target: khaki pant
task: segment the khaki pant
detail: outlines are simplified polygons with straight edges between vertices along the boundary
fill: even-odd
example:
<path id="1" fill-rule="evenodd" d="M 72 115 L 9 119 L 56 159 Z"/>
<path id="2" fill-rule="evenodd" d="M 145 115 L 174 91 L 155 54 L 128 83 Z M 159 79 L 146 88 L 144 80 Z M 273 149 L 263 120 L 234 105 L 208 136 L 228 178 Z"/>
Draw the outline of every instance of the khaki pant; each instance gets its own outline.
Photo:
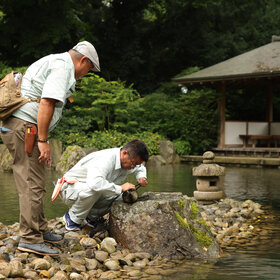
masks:
<path id="1" fill-rule="evenodd" d="M 44 163 L 39 163 L 38 158 L 40 154 L 38 147 L 37 141 L 35 141 L 33 152 L 30 158 L 25 151 L 24 142 L 25 129 L 28 122 L 12 117 L 11 117 L 3 122 L 3 126 L 12 130 L 11 132 L 1 133 L 1 137 L 4 143 L 7 147 L 13 158 L 13 172 L 15 181 L 19 196 L 20 212 L 20 234 L 21 238 L 20 242 L 31 243 L 39 243 L 43 242 L 43 234 L 49 231 L 46 218 L 44 217 L 43 208 L 43 203 L 45 195 L 45 167 Z"/>

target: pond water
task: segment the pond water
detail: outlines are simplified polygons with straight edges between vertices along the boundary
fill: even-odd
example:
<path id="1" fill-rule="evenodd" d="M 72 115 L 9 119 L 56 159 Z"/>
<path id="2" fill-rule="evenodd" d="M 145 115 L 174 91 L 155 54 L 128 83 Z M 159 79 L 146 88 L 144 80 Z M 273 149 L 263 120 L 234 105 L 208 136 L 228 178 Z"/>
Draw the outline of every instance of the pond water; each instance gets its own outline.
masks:
<path id="1" fill-rule="evenodd" d="M 192 279 L 219 280 L 245 280 L 249 279 L 268 280 L 273 280 L 280 279 L 280 170 L 268 168 L 254 168 L 226 167 L 226 174 L 224 180 L 225 192 L 228 197 L 240 200 L 250 199 L 261 204 L 271 211 L 274 219 L 269 221 L 266 226 L 268 233 L 256 247 L 238 249 L 234 251 L 224 252 L 223 256 L 218 261 L 203 263 L 194 263 L 189 261 L 178 265 L 178 272 L 176 275 L 163 277 L 162 279 L 169 279 L 188 280 Z M 140 188 L 138 192 L 151 191 L 181 192 L 192 197 L 195 189 L 195 179 L 192 175 L 192 165 L 180 164 L 179 165 L 158 167 L 148 169 L 148 175 L 149 185 L 145 188 Z M 6 224 L 11 224 L 18 221 L 18 198 L 12 174 L 0 173 L 1 204 L 0 211 L 0 221 Z M 57 179 L 56 173 L 49 171 L 46 184 L 47 188 L 47 192 L 45 206 L 45 214 L 48 219 L 64 215 L 67 208 L 58 198 L 53 204 L 50 199 L 53 188 L 52 182 Z M 135 182 L 135 178 L 130 178 L 131 183 Z"/>

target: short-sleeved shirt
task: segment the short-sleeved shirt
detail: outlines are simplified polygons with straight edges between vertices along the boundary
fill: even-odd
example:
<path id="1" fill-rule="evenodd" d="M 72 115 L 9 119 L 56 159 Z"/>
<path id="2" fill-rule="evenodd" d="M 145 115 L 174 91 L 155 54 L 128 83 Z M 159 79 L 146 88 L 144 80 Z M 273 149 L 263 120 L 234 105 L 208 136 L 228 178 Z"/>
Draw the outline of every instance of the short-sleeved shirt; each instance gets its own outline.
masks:
<path id="1" fill-rule="evenodd" d="M 21 92 L 23 97 L 30 98 L 49 98 L 57 100 L 53 116 L 50 124 L 49 131 L 53 130 L 61 118 L 63 108 L 66 103 L 67 98 L 74 92 L 76 80 L 75 79 L 75 71 L 73 62 L 69 53 L 65 52 L 66 53 L 52 54 L 44 57 L 32 64 L 27 70 L 22 79 Z M 13 116 L 37 124 L 37 118 L 39 103 L 37 102 L 28 102 L 13 113 Z"/>

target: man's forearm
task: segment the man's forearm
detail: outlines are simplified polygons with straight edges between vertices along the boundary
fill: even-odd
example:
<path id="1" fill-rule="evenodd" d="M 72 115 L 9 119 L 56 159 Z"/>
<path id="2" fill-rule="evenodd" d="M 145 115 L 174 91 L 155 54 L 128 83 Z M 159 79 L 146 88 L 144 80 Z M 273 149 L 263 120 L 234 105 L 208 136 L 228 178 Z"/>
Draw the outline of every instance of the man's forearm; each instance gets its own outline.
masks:
<path id="1" fill-rule="evenodd" d="M 52 118 L 53 117 L 55 102 L 57 102 L 53 99 L 49 99 L 43 98 L 40 103 L 37 118 L 38 134 L 38 138 L 39 140 L 43 140 L 47 139 L 48 135 L 49 126 Z"/>

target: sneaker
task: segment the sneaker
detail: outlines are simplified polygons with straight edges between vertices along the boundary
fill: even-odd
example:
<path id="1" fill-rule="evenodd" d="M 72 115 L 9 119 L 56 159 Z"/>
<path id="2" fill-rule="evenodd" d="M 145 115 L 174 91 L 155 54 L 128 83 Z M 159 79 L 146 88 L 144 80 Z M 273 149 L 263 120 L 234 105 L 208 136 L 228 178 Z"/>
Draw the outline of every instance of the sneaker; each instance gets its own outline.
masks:
<path id="1" fill-rule="evenodd" d="M 59 252 L 57 250 L 50 248 L 44 243 L 40 243 L 32 244 L 20 242 L 18 245 L 18 249 L 21 251 L 38 254 L 41 255 L 58 255 Z"/>
<path id="2" fill-rule="evenodd" d="M 44 241 L 54 243 L 60 242 L 63 238 L 63 236 L 50 231 L 51 232 L 49 232 L 45 234 L 43 234 L 43 237 Z"/>
<path id="3" fill-rule="evenodd" d="M 106 231 L 107 229 L 107 222 L 103 217 L 99 217 L 101 218 L 98 218 L 93 221 L 88 218 L 85 219 L 85 224 L 92 228 L 91 230 L 90 237 L 94 236 L 95 234 L 99 232 Z"/>
<path id="4" fill-rule="evenodd" d="M 81 225 L 76 223 L 71 220 L 69 213 L 69 212 L 68 210 L 64 216 L 63 215 L 63 220 L 65 223 L 65 228 L 70 231 L 76 231 L 81 229 Z"/>
<path id="5" fill-rule="evenodd" d="M 87 217 L 84 221 L 84 225 L 86 225 L 92 228 L 95 228 L 97 224 L 97 221 L 95 220 L 93 221 L 88 218 Z"/>

